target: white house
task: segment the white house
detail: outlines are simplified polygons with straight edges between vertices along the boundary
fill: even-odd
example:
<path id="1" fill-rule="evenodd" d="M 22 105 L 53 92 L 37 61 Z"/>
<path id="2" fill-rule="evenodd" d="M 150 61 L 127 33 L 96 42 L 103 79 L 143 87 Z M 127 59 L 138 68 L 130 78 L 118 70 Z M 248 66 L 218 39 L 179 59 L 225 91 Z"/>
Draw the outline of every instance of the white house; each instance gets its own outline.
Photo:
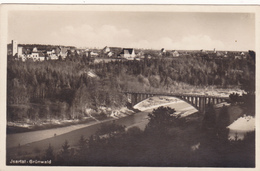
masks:
<path id="1" fill-rule="evenodd" d="M 60 58 L 54 53 L 53 55 L 53 53 L 49 55 L 49 59 L 52 60 L 58 60 Z"/>
<path id="2" fill-rule="evenodd" d="M 44 53 L 40 52 L 32 52 L 31 54 L 27 55 L 27 59 L 31 59 L 35 62 L 36 61 L 44 61 L 45 59 L 45 57 Z"/>
<path id="3" fill-rule="evenodd" d="M 90 53 L 91 57 L 97 57 L 99 54 L 92 51 Z"/>
<path id="4" fill-rule="evenodd" d="M 18 57 L 22 56 L 23 54 L 23 47 L 18 47 Z"/>
<path id="5" fill-rule="evenodd" d="M 133 60 L 136 56 L 135 52 L 133 48 L 123 48 L 122 52 L 120 53 L 120 57 L 125 58 L 129 60 Z"/>
<path id="6" fill-rule="evenodd" d="M 48 51 L 46 52 L 49 57 L 50 55 L 54 53 L 52 51 Z"/>
<path id="7" fill-rule="evenodd" d="M 39 53 L 37 52 L 32 52 L 30 55 L 31 58 L 34 59 L 35 59 L 39 57 Z"/>

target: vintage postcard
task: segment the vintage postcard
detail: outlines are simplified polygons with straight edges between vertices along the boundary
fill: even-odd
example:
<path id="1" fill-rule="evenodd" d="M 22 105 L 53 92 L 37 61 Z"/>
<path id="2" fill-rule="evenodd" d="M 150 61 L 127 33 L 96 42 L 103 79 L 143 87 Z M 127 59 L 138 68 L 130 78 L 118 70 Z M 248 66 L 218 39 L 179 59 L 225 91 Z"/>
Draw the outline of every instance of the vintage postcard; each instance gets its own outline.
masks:
<path id="1" fill-rule="evenodd" d="M 1 43 L 2 49 L 1 69 L 3 73 L 2 122 L 3 145 L 1 149 L 4 170 L 10 170 L 17 167 L 33 169 L 58 168 L 62 166 L 67 168 L 126 167 L 160 168 L 165 167 L 172 169 L 191 168 L 222 168 L 257 169 L 256 120 L 256 74 L 257 70 L 256 63 L 257 49 L 259 17 L 256 6 L 233 6 L 141 5 L 1 5 Z"/>

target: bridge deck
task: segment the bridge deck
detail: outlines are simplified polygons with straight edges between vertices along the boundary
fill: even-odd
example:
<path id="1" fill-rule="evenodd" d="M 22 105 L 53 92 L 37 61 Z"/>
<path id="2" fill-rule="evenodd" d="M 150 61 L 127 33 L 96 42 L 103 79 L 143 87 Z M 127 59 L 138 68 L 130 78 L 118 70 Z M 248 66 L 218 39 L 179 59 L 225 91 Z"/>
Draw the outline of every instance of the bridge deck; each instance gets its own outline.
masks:
<path id="1" fill-rule="evenodd" d="M 174 93 L 164 93 L 148 92 L 135 92 L 125 91 L 121 93 L 136 94 L 143 94 L 147 95 L 162 96 L 172 96 L 179 97 L 184 96 L 188 97 L 186 96 L 191 97 L 197 97 L 212 98 L 228 99 L 230 98 L 228 97 L 218 96 L 202 95 L 194 94 L 190 94 Z"/>

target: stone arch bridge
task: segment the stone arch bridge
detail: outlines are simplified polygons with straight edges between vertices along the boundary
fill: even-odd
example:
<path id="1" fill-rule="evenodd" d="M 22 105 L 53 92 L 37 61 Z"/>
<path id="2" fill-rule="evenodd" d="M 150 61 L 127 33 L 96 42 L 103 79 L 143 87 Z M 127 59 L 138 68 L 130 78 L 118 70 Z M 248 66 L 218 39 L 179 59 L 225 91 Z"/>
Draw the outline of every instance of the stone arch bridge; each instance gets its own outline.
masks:
<path id="1" fill-rule="evenodd" d="M 133 106 L 142 101 L 150 97 L 157 96 L 168 96 L 175 97 L 184 101 L 188 103 L 197 109 L 200 113 L 204 114 L 206 109 L 206 106 L 210 105 L 214 105 L 219 103 L 224 102 L 229 100 L 229 97 L 211 96 L 205 95 L 187 94 L 169 93 L 159 93 L 141 92 L 123 92 L 127 97 L 129 101 L 132 105 Z"/>

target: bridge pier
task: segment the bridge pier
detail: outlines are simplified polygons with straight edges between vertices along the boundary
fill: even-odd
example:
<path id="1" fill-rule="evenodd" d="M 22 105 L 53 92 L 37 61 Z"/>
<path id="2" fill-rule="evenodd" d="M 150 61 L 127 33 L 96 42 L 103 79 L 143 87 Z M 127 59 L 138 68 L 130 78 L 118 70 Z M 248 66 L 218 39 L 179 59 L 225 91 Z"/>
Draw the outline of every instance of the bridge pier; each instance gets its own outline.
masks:
<path id="1" fill-rule="evenodd" d="M 139 93 L 136 95 L 137 97 L 136 105 L 141 99 L 140 98 L 140 94 Z"/>
<path id="2" fill-rule="evenodd" d="M 215 104 L 219 103 L 217 102 L 217 98 L 214 98 L 214 104 Z"/>
<path id="3" fill-rule="evenodd" d="M 195 106 L 198 107 L 198 99 L 199 98 L 195 97 Z"/>
<path id="4" fill-rule="evenodd" d="M 205 110 L 205 107 L 207 99 L 203 97 L 202 96 L 199 100 L 199 112 L 203 114 L 204 114 Z"/>
<path id="5" fill-rule="evenodd" d="M 133 94 L 132 97 L 132 105 L 135 106 L 133 105 L 137 104 L 137 94 Z"/>

